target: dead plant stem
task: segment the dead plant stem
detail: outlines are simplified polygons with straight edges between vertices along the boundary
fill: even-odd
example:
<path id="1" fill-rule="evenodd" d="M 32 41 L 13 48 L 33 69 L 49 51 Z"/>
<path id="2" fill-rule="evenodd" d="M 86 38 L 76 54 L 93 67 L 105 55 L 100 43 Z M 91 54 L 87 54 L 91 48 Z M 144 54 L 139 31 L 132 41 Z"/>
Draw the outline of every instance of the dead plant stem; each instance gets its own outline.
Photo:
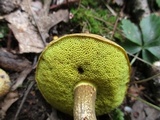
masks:
<path id="1" fill-rule="evenodd" d="M 35 81 L 32 81 L 29 85 L 25 93 L 20 105 L 18 109 L 14 118 L 14 120 L 18 120 L 18 116 L 20 112 L 25 101 L 32 87 L 35 83 Z"/>
<path id="2" fill-rule="evenodd" d="M 153 104 L 148 102 L 148 101 L 142 99 L 142 98 L 134 96 L 134 95 L 128 93 L 128 94 L 130 97 L 134 97 L 135 99 L 140 101 L 156 109 L 156 110 L 160 111 L 160 107 L 157 106 Z"/>
<path id="3" fill-rule="evenodd" d="M 152 80 L 157 77 L 160 76 L 160 73 L 156 74 L 148 78 L 142 80 L 136 81 L 135 81 L 132 83 L 130 84 L 136 84 L 146 82 Z"/>

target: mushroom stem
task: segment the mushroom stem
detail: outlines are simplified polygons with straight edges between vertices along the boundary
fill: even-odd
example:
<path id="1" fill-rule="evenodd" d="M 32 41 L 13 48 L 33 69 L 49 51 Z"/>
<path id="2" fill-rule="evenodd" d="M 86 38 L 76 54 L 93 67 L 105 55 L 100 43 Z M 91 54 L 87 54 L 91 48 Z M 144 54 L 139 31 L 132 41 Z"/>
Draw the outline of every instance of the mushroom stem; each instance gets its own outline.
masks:
<path id="1" fill-rule="evenodd" d="M 95 109 L 96 92 L 96 88 L 93 84 L 84 82 L 82 82 L 77 84 L 74 90 L 74 112 L 73 110 L 74 114 L 74 120 L 96 120 Z"/>

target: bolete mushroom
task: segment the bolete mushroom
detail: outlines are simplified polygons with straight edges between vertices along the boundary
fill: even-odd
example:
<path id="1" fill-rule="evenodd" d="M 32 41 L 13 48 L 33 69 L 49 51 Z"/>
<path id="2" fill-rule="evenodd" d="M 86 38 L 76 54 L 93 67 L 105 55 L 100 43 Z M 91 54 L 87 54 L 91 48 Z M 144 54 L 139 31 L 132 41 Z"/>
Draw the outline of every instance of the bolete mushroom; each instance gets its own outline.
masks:
<path id="1" fill-rule="evenodd" d="M 3 70 L 0 68 L 0 99 L 2 97 L 9 92 L 11 86 L 11 82 L 9 77 L 7 73 Z"/>
<path id="2" fill-rule="evenodd" d="M 53 106 L 59 110 L 63 112 L 68 114 L 73 115 L 75 120 L 96 120 L 96 116 L 105 114 L 109 112 L 120 105 L 124 99 L 130 76 L 130 66 L 128 58 L 124 49 L 115 43 L 102 37 L 98 35 L 90 34 L 85 34 L 73 34 L 64 36 L 55 41 L 51 42 L 45 49 L 40 56 L 36 71 L 36 80 L 39 88 L 42 94 L 47 101 Z"/>

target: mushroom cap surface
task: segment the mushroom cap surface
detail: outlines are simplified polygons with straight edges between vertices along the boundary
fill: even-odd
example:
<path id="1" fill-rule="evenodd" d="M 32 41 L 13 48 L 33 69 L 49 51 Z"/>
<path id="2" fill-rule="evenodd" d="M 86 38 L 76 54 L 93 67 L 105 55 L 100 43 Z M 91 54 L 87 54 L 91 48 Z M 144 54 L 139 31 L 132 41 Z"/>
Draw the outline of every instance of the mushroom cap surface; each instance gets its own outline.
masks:
<path id="1" fill-rule="evenodd" d="M 4 96 L 9 90 L 11 86 L 11 82 L 8 75 L 5 71 L 0 68 L 0 97 Z"/>
<path id="2" fill-rule="evenodd" d="M 117 107 L 123 102 L 130 77 L 130 66 L 128 58 L 124 49 L 115 43 L 102 37 L 98 35 L 91 34 L 87 34 L 81 33 L 83 34 L 73 34 L 64 36 L 55 41 L 51 42 L 45 49 L 40 56 L 36 71 L 36 80 L 39 88 L 41 92 L 44 97 L 52 106 L 65 113 L 72 115 L 74 102 L 74 88 L 76 84 L 82 81 L 86 81 L 91 83 L 95 85 L 97 89 L 97 95 L 95 109 L 97 115 L 105 114 Z"/>

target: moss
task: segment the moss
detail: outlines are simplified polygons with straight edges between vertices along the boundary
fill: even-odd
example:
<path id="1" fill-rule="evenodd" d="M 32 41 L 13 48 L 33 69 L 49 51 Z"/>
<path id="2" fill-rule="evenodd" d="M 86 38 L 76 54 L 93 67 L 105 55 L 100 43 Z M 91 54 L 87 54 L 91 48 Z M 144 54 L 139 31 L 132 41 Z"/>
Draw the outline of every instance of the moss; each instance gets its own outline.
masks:
<path id="1" fill-rule="evenodd" d="M 107 11 L 105 10 L 97 9 L 97 10 L 90 8 L 88 9 L 84 8 L 80 8 L 77 10 L 72 9 L 71 11 L 74 15 L 73 19 L 72 20 L 73 23 L 76 24 L 80 24 L 80 26 L 84 27 L 82 28 L 83 30 L 81 31 L 85 32 L 85 30 L 90 32 L 92 33 L 104 35 L 112 30 L 113 29 L 108 30 L 104 28 L 108 27 L 105 23 L 104 21 L 106 21 L 111 18 L 107 17 Z M 115 18 L 114 20 L 111 22 L 115 22 Z M 116 17 L 111 17 L 114 18 Z"/>
<path id="2" fill-rule="evenodd" d="M 118 108 L 115 109 L 115 110 L 111 112 L 111 116 L 112 120 L 125 120 L 124 117 L 124 113 Z"/>
<path id="3" fill-rule="evenodd" d="M 36 77 L 39 88 L 43 95 L 46 99 L 51 105 L 65 113 L 72 114 L 73 106 L 73 90 L 75 85 L 79 82 L 83 80 L 90 82 L 95 84 L 97 88 L 96 111 L 97 115 L 101 115 L 109 112 L 121 104 L 124 98 L 127 87 L 127 84 L 129 80 L 130 69 L 128 59 L 123 49 L 119 46 L 113 42 L 109 41 L 102 37 L 89 34 L 74 34 L 76 35 L 65 36 L 61 38 L 55 42 L 51 42 L 47 48 L 45 49 L 41 55 L 39 62 L 37 66 Z"/>
<path id="4" fill-rule="evenodd" d="M 114 27 L 116 20 L 117 17 L 112 14 L 107 8 L 105 5 L 104 1 L 94 1 L 96 2 L 84 0 L 82 0 L 78 8 L 73 8 L 72 7 L 71 12 L 74 16 L 71 20 L 71 23 L 79 27 L 80 25 L 81 30 L 83 33 L 86 32 L 97 34 L 111 38 L 112 35 L 111 35 L 114 29 Z M 119 34 L 118 39 L 122 40 L 122 36 L 120 32 L 118 31 L 116 31 L 116 34 Z M 117 14 L 120 10 L 118 7 L 119 10 L 115 10 L 116 9 L 115 6 L 110 6 L 114 8 L 114 9 Z M 112 39 L 116 40 L 117 39 L 117 35 L 112 38 Z M 120 24 L 118 24 L 117 27 L 118 29 L 122 29 L 120 27 Z"/>

